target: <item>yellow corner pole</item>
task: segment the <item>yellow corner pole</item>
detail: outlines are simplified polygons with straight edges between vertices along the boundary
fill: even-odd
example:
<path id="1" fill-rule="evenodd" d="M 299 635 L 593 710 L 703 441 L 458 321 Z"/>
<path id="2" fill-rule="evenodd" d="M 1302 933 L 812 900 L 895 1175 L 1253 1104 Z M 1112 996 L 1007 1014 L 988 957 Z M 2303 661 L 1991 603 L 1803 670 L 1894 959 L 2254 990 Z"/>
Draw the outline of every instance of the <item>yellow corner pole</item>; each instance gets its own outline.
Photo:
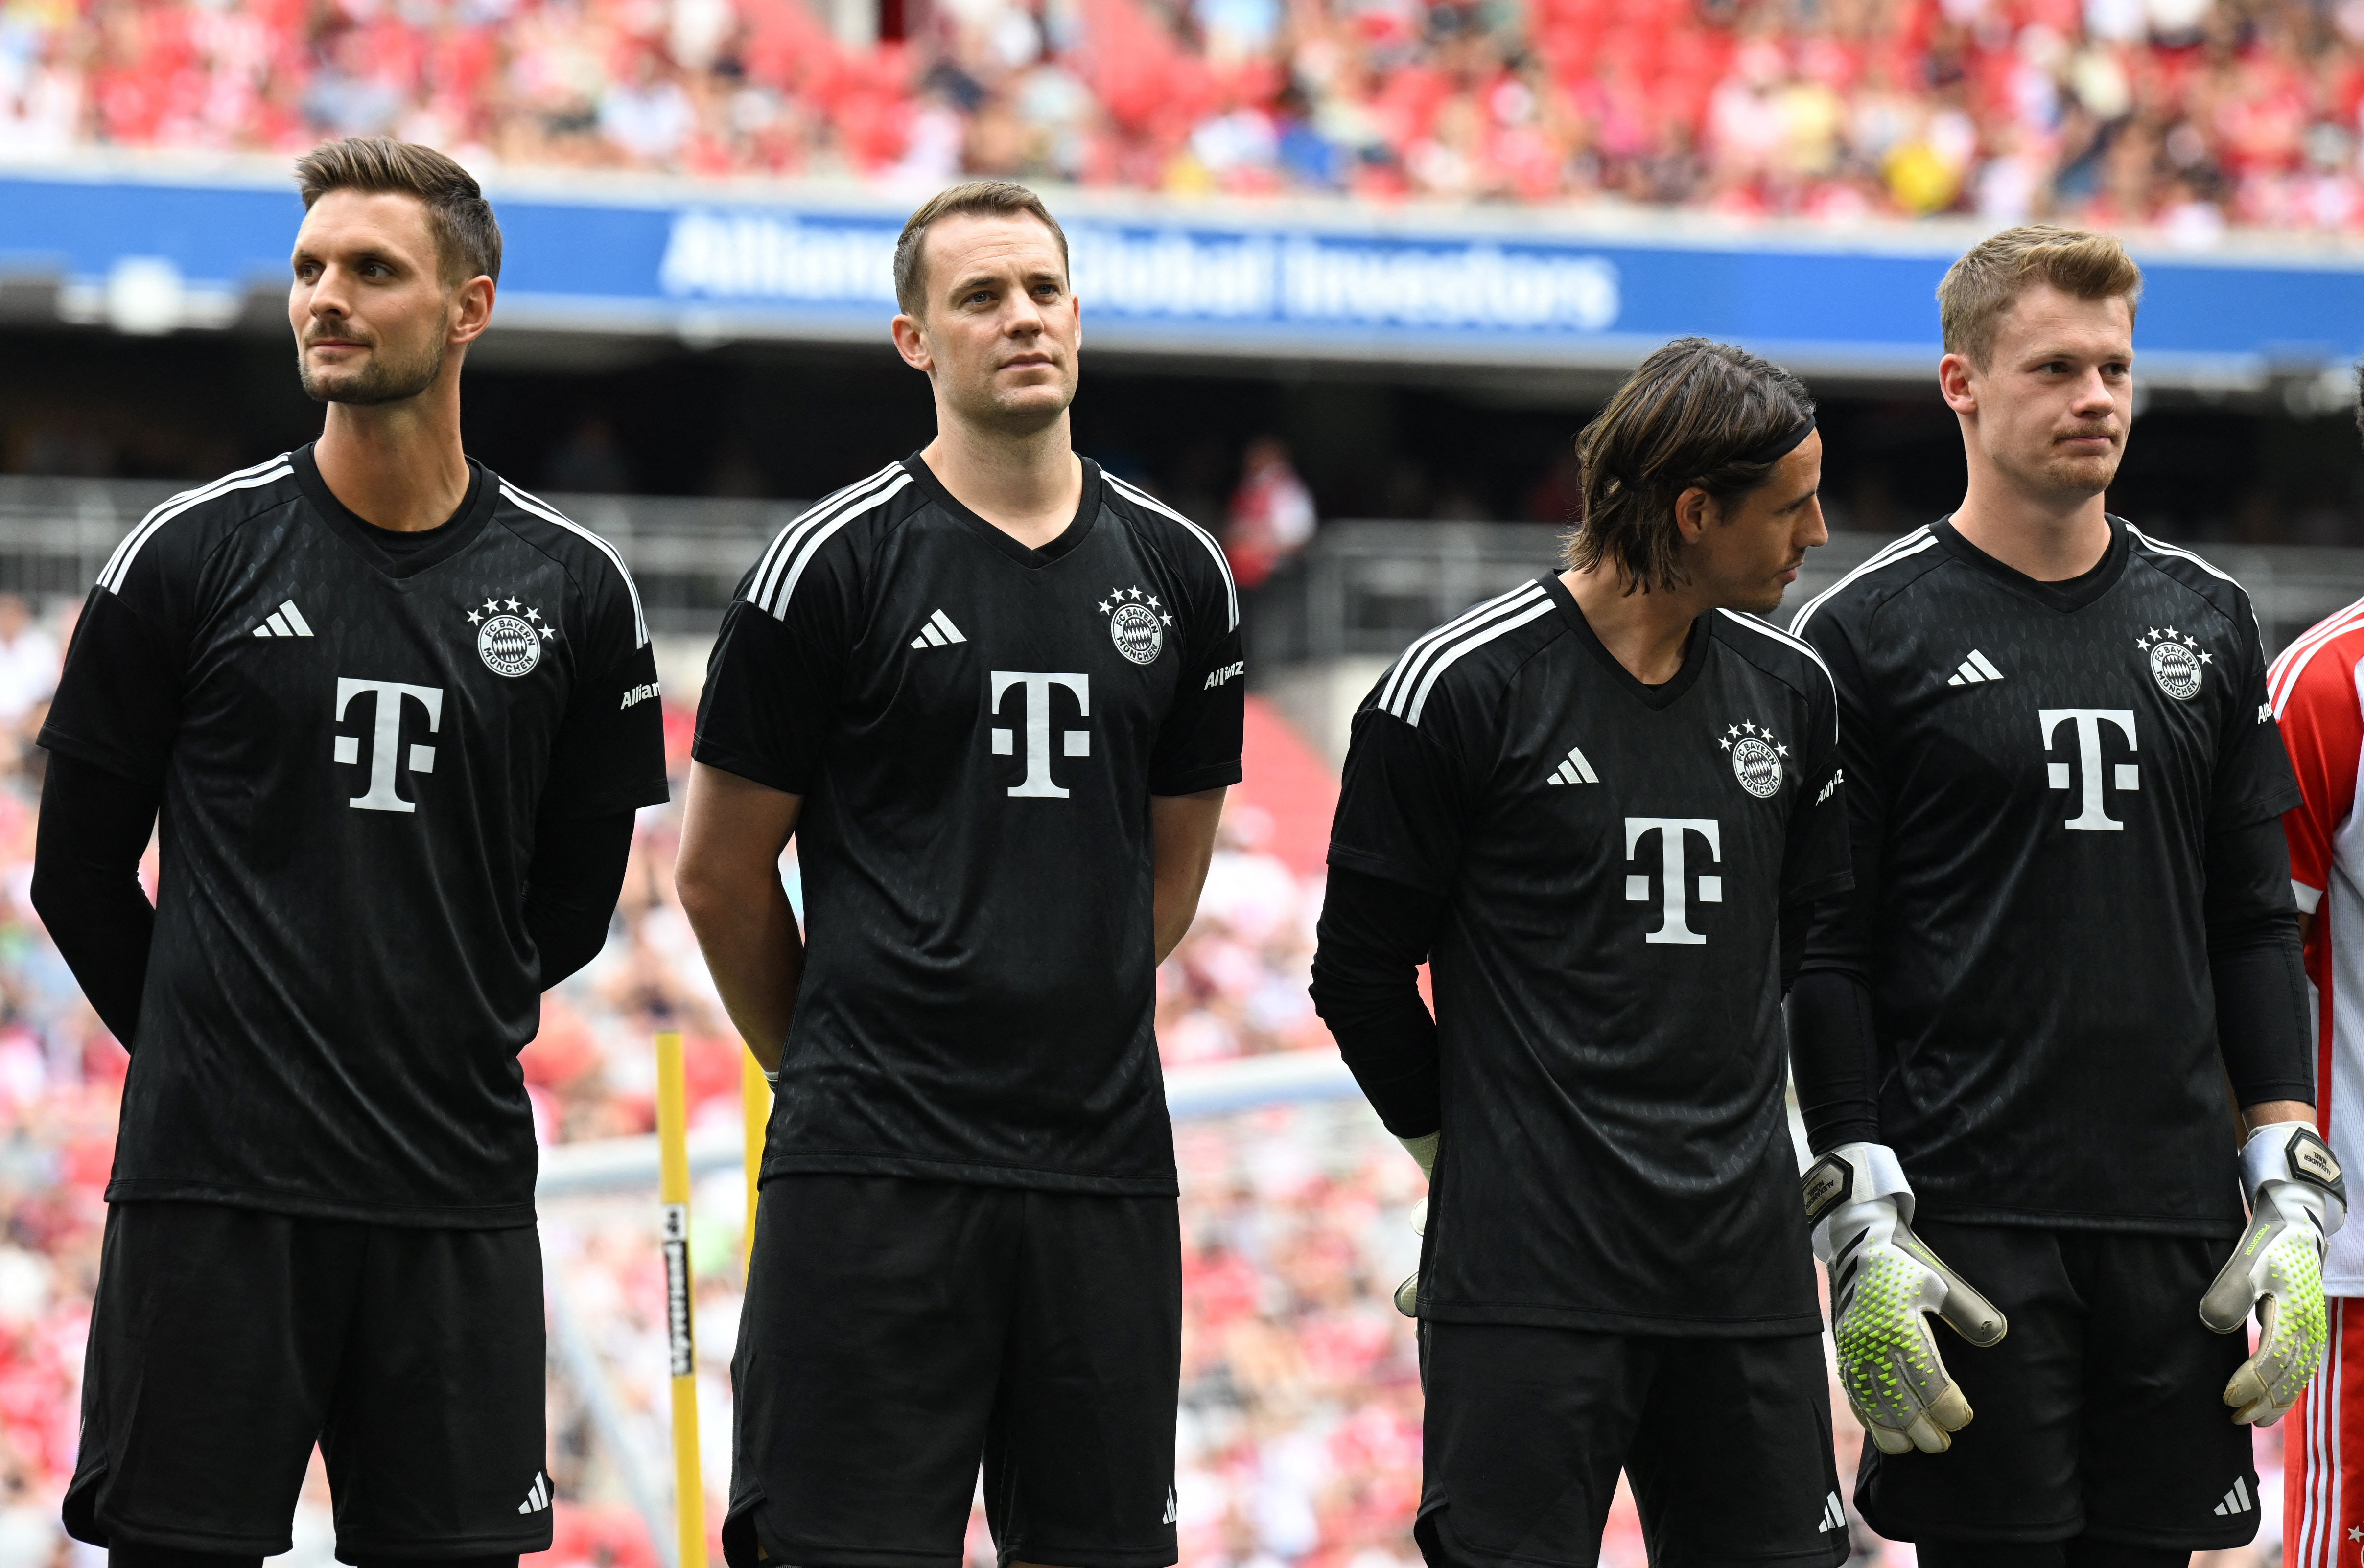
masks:
<path id="1" fill-rule="evenodd" d="M 707 1568 L 703 1481 L 699 1452 L 694 1339 L 694 1295 L 689 1243 L 689 1177 L 686 1143 L 686 1108 L 681 1034 L 669 1029 L 657 1035 L 662 1236 L 665 1268 L 671 1365 L 672 1430 L 675 1462 L 679 1568 Z"/>
<path id="2" fill-rule="evenodd" d="M 771 1087 L 759 1062 L 751 1051 L 742 1051 L 742 1112 L 744 1155 L 745 1206 L 742 1253 L 742 1278 L 751 1259 L 758 1197 L 759 1174 L 770 1110 Z"/>

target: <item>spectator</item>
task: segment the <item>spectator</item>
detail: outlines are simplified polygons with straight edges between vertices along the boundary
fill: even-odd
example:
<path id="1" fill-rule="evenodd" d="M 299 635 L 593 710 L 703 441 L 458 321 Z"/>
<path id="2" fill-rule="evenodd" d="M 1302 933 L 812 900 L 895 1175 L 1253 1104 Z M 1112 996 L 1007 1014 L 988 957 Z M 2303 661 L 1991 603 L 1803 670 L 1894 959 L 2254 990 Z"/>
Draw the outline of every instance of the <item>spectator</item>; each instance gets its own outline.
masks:
<path id="1" fill-rule="evenodd" d="M 1313 535 L 1316 520 L 1311 494 L 1292 467 L 1286 445 L 1275 438 L 1260 437 L 1249 442 L 1243 458 L 1241 481 L 1231 500 L 1222 542 L 1236 584 L 1244 591 L 1262 585 L 1277 567 L 1302 549 Z"/>

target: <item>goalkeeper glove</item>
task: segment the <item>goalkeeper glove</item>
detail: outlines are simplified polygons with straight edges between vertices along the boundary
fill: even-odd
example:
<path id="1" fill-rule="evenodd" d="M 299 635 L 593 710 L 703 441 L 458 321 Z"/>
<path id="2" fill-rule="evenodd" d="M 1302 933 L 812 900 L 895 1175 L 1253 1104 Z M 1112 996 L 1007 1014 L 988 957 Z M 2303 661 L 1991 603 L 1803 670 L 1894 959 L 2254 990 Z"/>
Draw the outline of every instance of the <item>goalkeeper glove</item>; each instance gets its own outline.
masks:
<path id="1" fill-rule="evenodd" d="M 1399 1138 L 1399 1141 L 1419 1164 L 1425 1180 L 1433 1180 L 1433 1171 L 1442 1130 L 1417 1138 Z M 1418 1318 L 1419 1273 L 1415 1272 L 1397 1287 L 1393 1298 L 1398 1310 L 1405 1317 Z M 1424 1195 L 1414 1211 L 1413 1227 L 1415 1234 L 1424 1236 L 1428 1200 Z"/>
<path id="2" fill-rule="evenodd" d="M 1829 1268 L 1834 1335 L 1840 1380 L 1855 1414 L 1882 1453 L 1943 1452 L 1974 1413 L 1946 1368 L 1924 1315 L 1935 1312 L 1973 1346 L 1985 1349 L 2002 1340 L 2008 1329 L 2003 1315 L 1946 1266 L 1911 1229 L 1914 1195 L 1892 1151 L 1884 1145 L 1851 1142 L 1820 1158 L 1804 1173 L 1804 1197 L 1815 1255 Z"/>
<path id="3" fill-rule="evenodd" d="M 2338 1162 L 2312 1127 L 2303 1122 L 2271 1123 L 2252 1132 L 2241 1150 L 2242 1173 L 2253 1217 L 2237 1247 L 2203 1297 L 2199 1311 L 2205 1326 L 2220 1334 L 2238 1330 L 2254 1308 L 2262 1332 L 2256 1351 L 2234 1373 L 2222 1396 L 2236 1421 L 2269 1427 L 2285 1414 L 2326 1358 L 2328 1331 L 2321 1270 L 2327 1240 L 2345 1222 L 2345 1183 Z"/>

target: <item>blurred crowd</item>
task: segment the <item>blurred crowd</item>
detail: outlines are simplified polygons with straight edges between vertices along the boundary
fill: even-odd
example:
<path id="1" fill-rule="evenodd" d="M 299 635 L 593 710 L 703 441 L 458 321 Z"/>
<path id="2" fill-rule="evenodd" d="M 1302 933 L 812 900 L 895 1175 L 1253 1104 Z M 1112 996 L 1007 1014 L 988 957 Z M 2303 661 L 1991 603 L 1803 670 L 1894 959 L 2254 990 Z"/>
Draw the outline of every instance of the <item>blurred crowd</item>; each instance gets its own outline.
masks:
<path id="1" fill-rule="evenodd" d="M 1832 220 L 1964 211 L 2003 221 L 2044 214 L 2204 243 L 2229 224 L 2339 231 L 2364 225 L 2357 116 L 2364 87 L 2363 0 L 8 0 L 0 8 L 0 156 L 48 156 L 85 145 L 288 151 L 337 133 L 387 132 L 452 149 L 478 166 L 623 168 L 696 175 L 836 176 L 924 189 L 967 172 L 1199 195 L 1303 192 L 1556 204 L 1600 198 Z"/>

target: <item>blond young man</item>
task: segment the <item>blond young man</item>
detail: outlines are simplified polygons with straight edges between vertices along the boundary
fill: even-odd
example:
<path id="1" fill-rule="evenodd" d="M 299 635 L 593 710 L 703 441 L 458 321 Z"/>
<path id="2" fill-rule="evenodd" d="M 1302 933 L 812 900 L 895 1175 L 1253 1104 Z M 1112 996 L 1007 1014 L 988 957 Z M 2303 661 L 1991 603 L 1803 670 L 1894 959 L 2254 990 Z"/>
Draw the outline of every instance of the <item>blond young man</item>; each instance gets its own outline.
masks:
<path id="1" fill-rule="evenodd" d="M 291 1518 L 316 1440 L 327 1462 L 342 1562 L 508 1567 L 551 1542 L 535 1129 L 516 1058 L 539 1026 L 539 995 L 599 951 L 623 875 L 636 807 L 667 796 L 652 654 L 635 589 L 612 547 L 466 457 L 460 436 L 460 372 L 493 311 L 502 241 L 476 181 L 433 150 L 374 138 L 328 143 L 296 164 L 307 212 L 292 252 L 289 314 L 303 388 L 327 407 L 319 440 L 175 497 L 149 515 L 109 559 L 85 605 L 40 741 L 50 750 L 32 896 L 88 996 L 130 1054 L 84 1380 L 80 1462 L 63 1508 L 69 1530 L 124 1568 L 236 1568 L 289 1550 Z M 136 873 L 161 801 L 162 878 L 152 910 Z"/>
<path id="2" fill-rule="evenodd" d="M 1081 318 L 1056 221 L 1023 186 L 985 182 L 948 190 L 913 213 L 897 247 L 895 344 L 933 388 L 939 432 L 929 447 L 831 496 L 786 528 L 747 577 L 723 624 L 702 702 L 678 876 L 683 900 L 731 1017 L 777 1083 L 734 1375 L 737 1429 L 726 1549 L 736 1568 L 767 1559 L 802 1568 L 957 1568 L 979 1464 L 1001 1560 L 1092 1568 L 1155 1568 L 1176 1560 L 1173 1451 L 1179 1366 L 1179 1245 L 1175 1163 L 1152 1025 L 1154 969 L 1192 919 L 1226 786 L 1240 780 L 1243 666 L 1236 593 L 1209 534 L 1071 450 Z M 776 869 L 791 832 L 797 840 L 808 930 L 800 935 Z"/>
<path id="3" fill-rule="evenodd" d="M 2258 626 L 2240 586 L 2192 553 L 2152 539 L 2103 508 L 2133 419 L 2134 323 L 2141 273 L 2113 239 L 2035 226 L 2002 232 L 1967 252 L 1941 284 L 1941 390 L 1962 426 L 1969 483 L 1959 509 L 1889 547 L 1801 610 L 1791 628 L 1819 649 L 1838 684 L 1856 887 L 1818 918 L 1791 1008 L 1800 1099 L 1817 1161 L 1805 1184 L 1817 1250 L 1829 1265 L 1840 1378 L 1868 1433 L 1856 1500 L 1875 1530 L 1916 1543 L 1929 1568 L 2147 1568 L 2251 1540 L 2259 1518 L 2248 1426 L 2281 1416 L 2323 1357 L 2322 1245 L 2345 1213 L 2338 1167 L 2312 1129 L 2312 1060 L 2280 814 L 2298 797 L 2269 708 Z M 2228 1078 L 2248 1133 L 2239 1151 L 2225 1114 Z M 2239 1331 L 2255 1307 L 2266 1334 L 2256 1356 Z"/>

